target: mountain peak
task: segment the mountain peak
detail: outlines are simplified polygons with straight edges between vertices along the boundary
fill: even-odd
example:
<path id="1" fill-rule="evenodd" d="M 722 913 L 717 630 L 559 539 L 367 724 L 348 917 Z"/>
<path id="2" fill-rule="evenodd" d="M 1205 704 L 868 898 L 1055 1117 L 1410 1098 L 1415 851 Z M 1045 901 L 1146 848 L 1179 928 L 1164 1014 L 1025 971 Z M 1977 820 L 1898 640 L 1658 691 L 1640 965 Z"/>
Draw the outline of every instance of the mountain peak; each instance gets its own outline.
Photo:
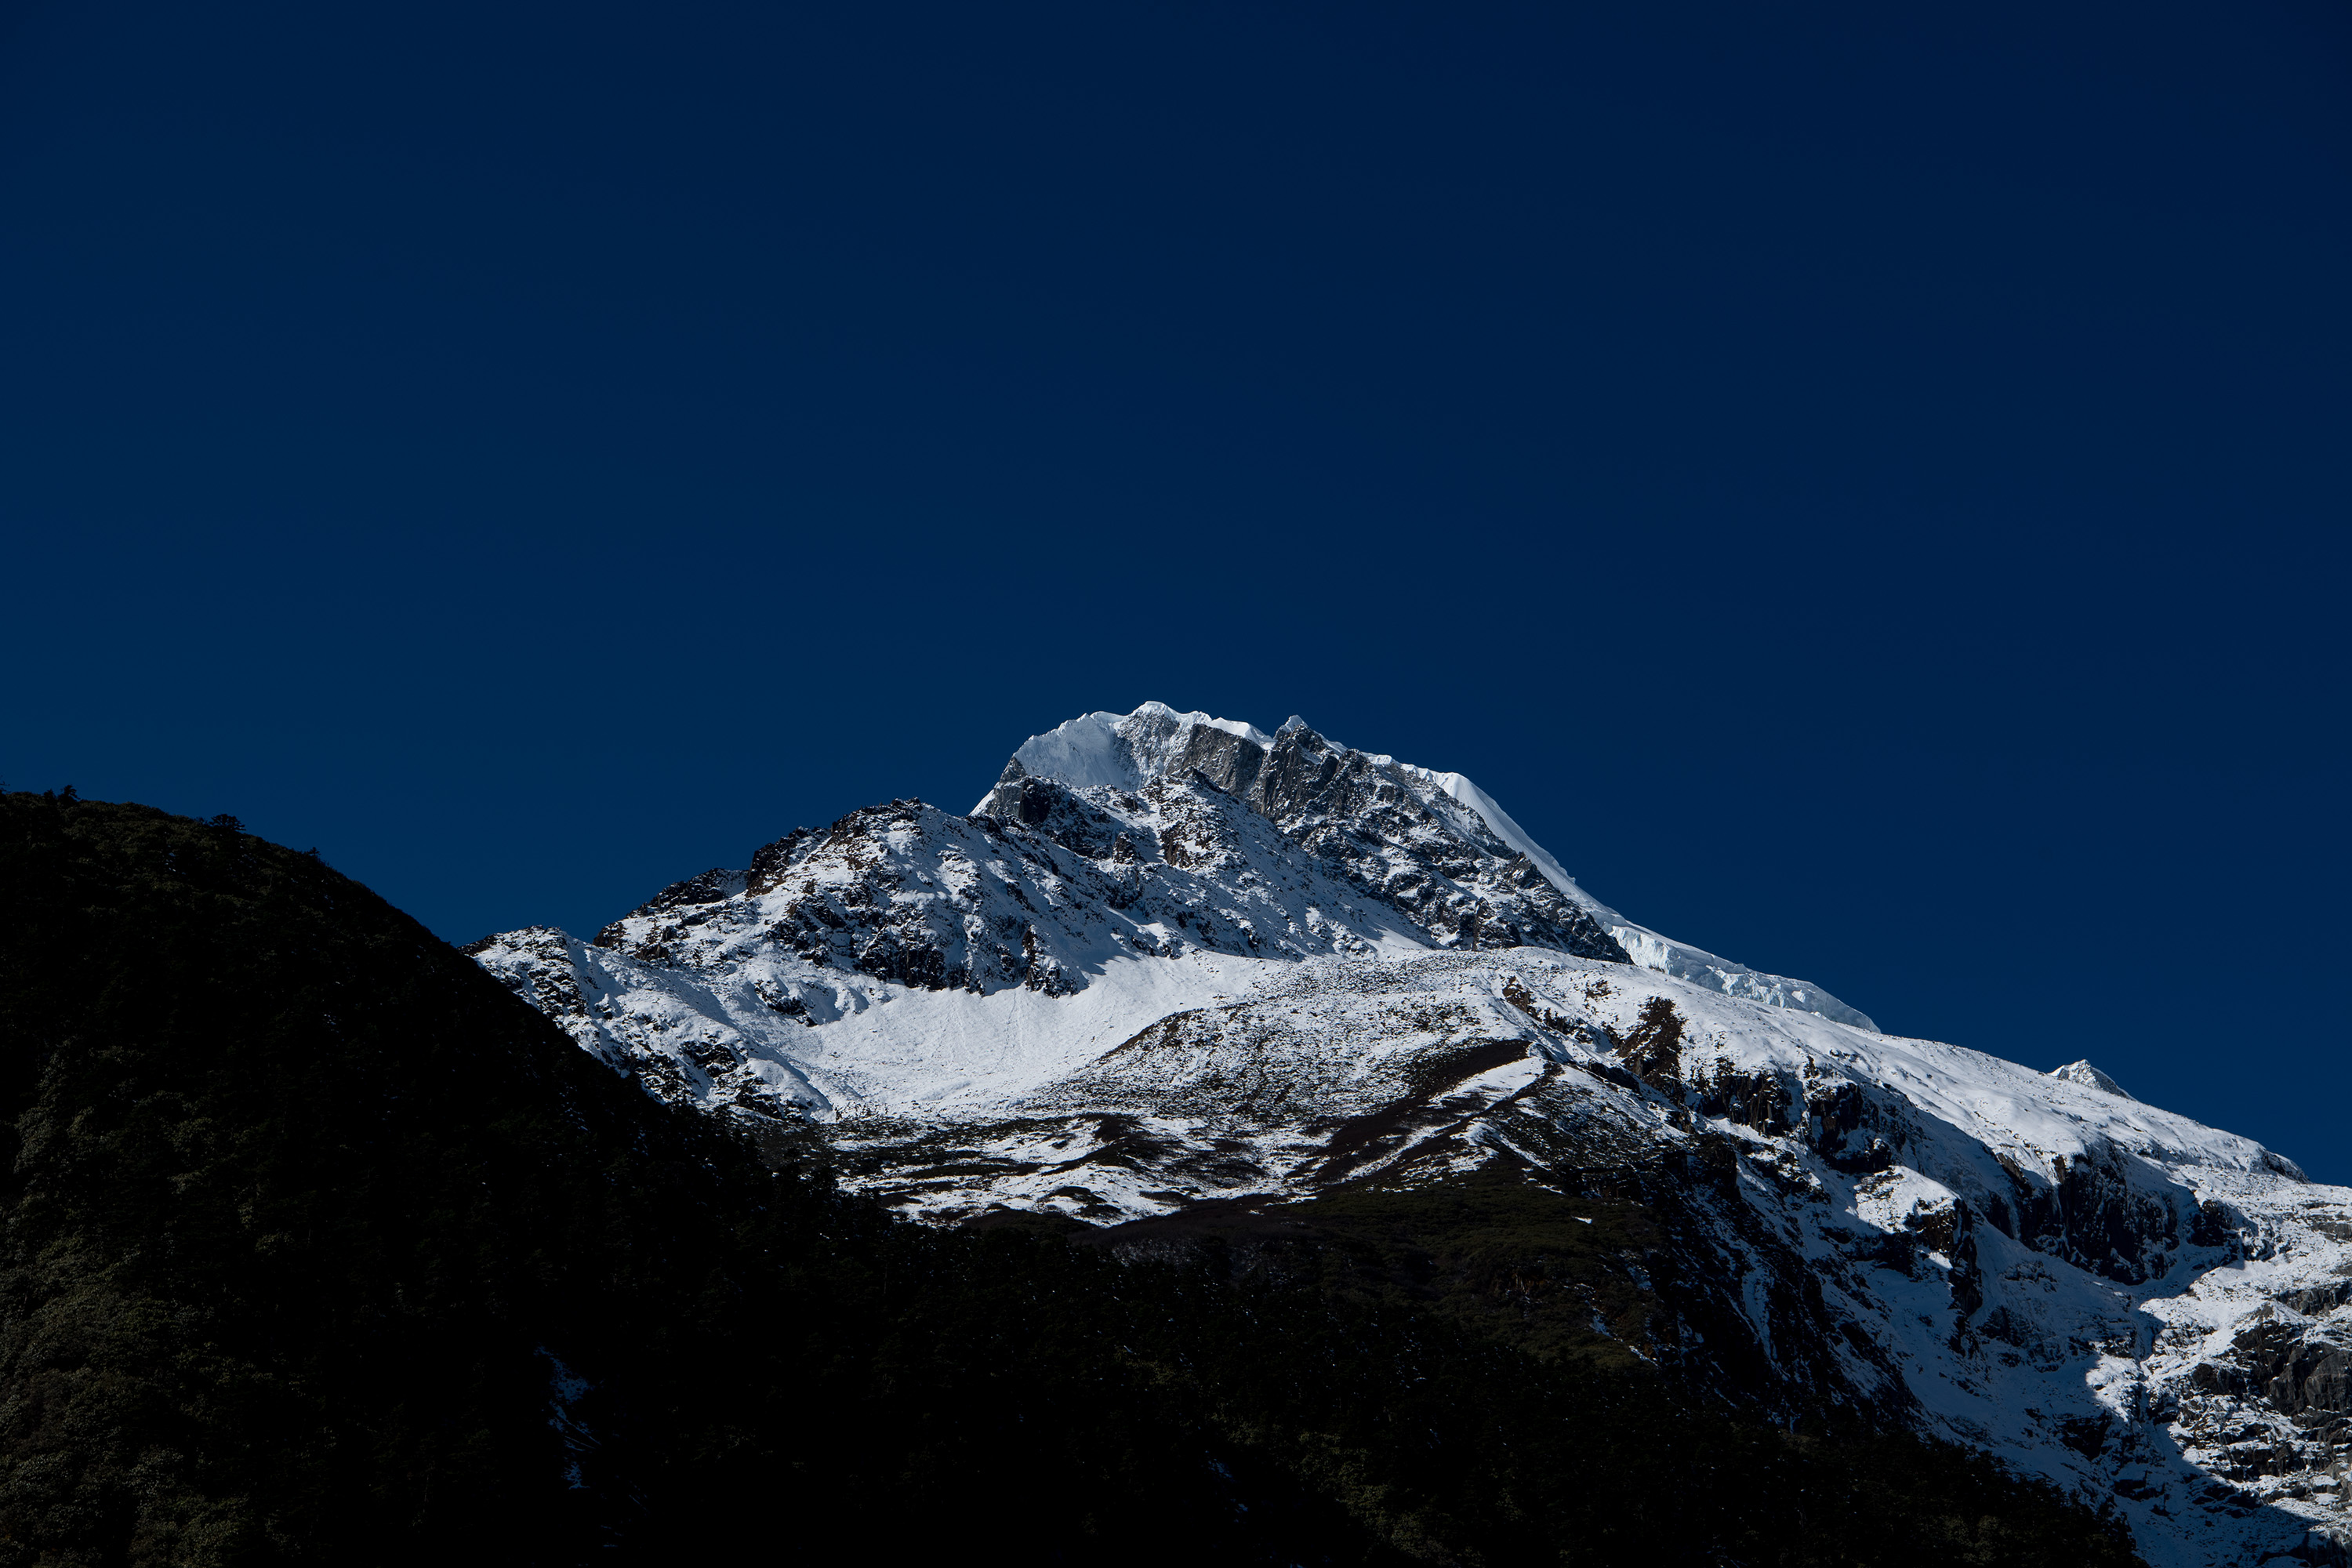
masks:
<path id="1" fill-rule="evenodd" d="M 1022 819 L 1024 780 L 1044 779 L 1080 791 L 1100 787 L 1131 793 L 1158 779 L 1181 780 L 1197 773 L 1212 785 L 1297 830 L 1303 814 L 1324 821 L 1300 834 L 1337 850 L 1352 816 L 1402 805 L 1406 799 L 1477 857 L 1524 858 L 1532 873 L 1597 926 L 1637 965 L 1744 998 L 1874 1029 L 1874 1020 L 1812 983 L 1761 971 L 1672 939 L 1628 920 L 1582 889 L 1562 865 L 1479 787 L 1462 774 L 1408 765 L 1387 754 L 1360 752 L 1322 736 L 1295 712 L 1271 736 L 1252 724 L 1148 700 L 1128 714 L 1091 712 L 1028 739 L 1012 755 L 994 787 L 971 812 Z"/>
<path id="2" fill-rule="evenodd" d="M 2086 1059 L 2082 1059 L 2052 1070 L 2047 1076 L 2094 1089 L 2127 1100 L 2137 1100 L 2115 1079 Z"/>
<path id="3" fill-rule="evenodd" d="M 1107 786 L 1130 790 L 1163 774 L 1198 731 L 1212 730 L 1265 747 L 1274 738 L 1247 722 L 1217 718 L 1202 711 L 1180 711 L 1158 700 L 1147 700 L 1126 715 L 1104 711 L 1087 713 L 1029 739 L 1014 752 L 1013 760 L 1029 775 L 1050 778 L 1076 787 Z"/>

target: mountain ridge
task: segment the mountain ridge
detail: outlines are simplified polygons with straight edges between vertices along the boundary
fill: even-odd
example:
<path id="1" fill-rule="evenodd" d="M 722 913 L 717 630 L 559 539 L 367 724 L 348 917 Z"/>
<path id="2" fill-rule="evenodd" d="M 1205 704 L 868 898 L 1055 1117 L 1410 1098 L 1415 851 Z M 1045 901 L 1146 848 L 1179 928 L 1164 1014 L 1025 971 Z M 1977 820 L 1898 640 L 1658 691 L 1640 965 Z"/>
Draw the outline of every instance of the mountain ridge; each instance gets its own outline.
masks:
<path id="1" fill-rule="evenodd" d="M 1183 1214 L 1313 1201 L 1370 1183 L 1417 1191 L 1508 1170 L 1569 1193 L 1630 1195 L 1674 1220 L 1622 1278 L 1648 1303 L 1639 1328 L 1609 1331 L 1692 1394 L 1785 1420 L 1840 1411 L 1966 1443 L 2128 1512 L 2151 1562 L 2217 1566 L 2263 1553 L 2342 1552 L 2344 1447 L 2352 1431 L 2352 1192 L 2312 1186 L 2291 1160 L 2134 1100 L 2084 1062 L 2045 1075 L 1965 1048 L 1886 1036 L 1817 986 L 1751 971 L 1634 926 L 1591 897 L 1471 782 L 1333 743 L 1296 717 L 1275 731 L 1149 703 L 1129 715 L 1089 714 L 1023 744 L 970 817 L 898 800 L 776 841 L 746 869 L 677 883 L 587 942 L 545 928 L 477 943 L 477 960 L 656 1096 L 774 1128 L 829 1158 L 841 1182 L 937 1224 L 1073 1223 L 1107 1237 L 1178 1222 Z"/>

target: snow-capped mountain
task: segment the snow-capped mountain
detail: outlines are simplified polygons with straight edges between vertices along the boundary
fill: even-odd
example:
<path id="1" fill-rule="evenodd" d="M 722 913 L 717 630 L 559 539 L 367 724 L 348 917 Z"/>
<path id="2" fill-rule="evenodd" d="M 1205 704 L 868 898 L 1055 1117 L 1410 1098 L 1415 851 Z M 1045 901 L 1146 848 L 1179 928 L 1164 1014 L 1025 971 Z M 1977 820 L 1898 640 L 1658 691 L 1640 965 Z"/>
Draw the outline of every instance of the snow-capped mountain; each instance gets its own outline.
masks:
<path id="1" fill-rule="evenodd" d="M 2044 1075 L 1971 1049 L 1890 1037 L 1818 985 L 1754 971 L 1637 925 L 1593 898 L 1469 780 L 1336 744 L 1295 718 L 1276 731 L 1149 703 L 1128 715 L 1091 714 L 1025 742 L 969 816 L 896 800 L 766 845 L 743 870 L 714 869 L 673 886 L 586 942 L 544 927 L 476 943 L 477 960 L 646 1090 L 823 1150 L 842 1178 L 939 1223 L 1023 1211 L 1098 1226 L 1116 1247 L 1168 1247 L 1156 1216 L 1267 1205 L 1367 1180 L 1419 1184 L 1507 1168 L 1559 1190 L 1638 1201 L 1654 1219 L 1657 1245 L 1622 1260 L 1640 1312 L 1594 1321 L 1695 1390 L 1778 1414 L 1844 1407 L 1973 1444 L 2127 1512 L 2151 1562 L 2344 1561 L 2346 1443 L 2352 1438 L 2352 1190 L 2317 1186 L 2260 1145 L 2138 1102 L 2087 1061 Z"/>

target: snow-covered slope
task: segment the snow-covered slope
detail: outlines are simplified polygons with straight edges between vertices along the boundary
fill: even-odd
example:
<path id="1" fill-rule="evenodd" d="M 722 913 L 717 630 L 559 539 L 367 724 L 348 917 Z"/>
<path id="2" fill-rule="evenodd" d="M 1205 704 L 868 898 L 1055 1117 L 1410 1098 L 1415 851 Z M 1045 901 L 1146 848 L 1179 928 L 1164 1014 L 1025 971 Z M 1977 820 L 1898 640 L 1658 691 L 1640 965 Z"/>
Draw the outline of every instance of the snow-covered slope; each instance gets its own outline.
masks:
<path id="1" fill-rule="evenodd" d="M 1105 1225 L 1146 1221 L 1209 1198 L 1275 1201 L 1369 1179 L 1417 1184 L 1500 1165 L 1557 1188 L 1641 1202 L 1659 1241 L 1623 1267 L 1647 1308 L 1610 1331 L 1695 1389 L 1782 1414 L 1844 1408 L 1970 1442 L 2127 1512 L 2153 1562 L 2222 1564 L 2340 1552 L 2346 1442 L 2352 1437 L 2352 1191 L 2314 1186 L 2284 1158 L 2134 1100 L 2088 1061 L 2044 1076 L 1975 1050 L 1887 1037 L 1818 986 L 1754 972 L 1637 926 L 1596 901 L 1471 782 L 1332 743 L 1296 719 L 1275 732 L 1150 703 L 1128 715 L 1091 714 L 1025 742 L 969 816 L 904 800 L 863 810 L 669 888 L 588 942 L 540 927 L 478 943 L 478 960 L 648 1091 L 823 1146 L 844 1179 L 940 1223 L 1015 1208 Z"/>

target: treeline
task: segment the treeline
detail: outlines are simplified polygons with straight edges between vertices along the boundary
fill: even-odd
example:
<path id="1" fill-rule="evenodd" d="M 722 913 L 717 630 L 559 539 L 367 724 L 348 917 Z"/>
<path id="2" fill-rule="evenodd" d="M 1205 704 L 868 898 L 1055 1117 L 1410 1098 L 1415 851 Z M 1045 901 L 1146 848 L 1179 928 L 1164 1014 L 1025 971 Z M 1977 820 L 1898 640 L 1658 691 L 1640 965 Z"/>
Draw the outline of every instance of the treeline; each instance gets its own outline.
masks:
<path id="1" fill-rule="evenodd" d="M 1639 1372 L 1529 1348 L 1465 1315 L 1298 1275 L 1226 1280 L 1200 1267 L 1120 1262 L 1045 1234 L 926 1231 L 767 1163 L 717 1125 L 655 1105 L 417 924 L 309 855 L 142 807 L 14 794 L 0 813 L 0 1566 L 406 1562 L 985 1561 L 1349 1563 L 2104 1564 L 2137 1562 L 2118 1527 L 1981 1459 L 1910 1439 L 1816 1443 L 1678 1406 Z"/>

